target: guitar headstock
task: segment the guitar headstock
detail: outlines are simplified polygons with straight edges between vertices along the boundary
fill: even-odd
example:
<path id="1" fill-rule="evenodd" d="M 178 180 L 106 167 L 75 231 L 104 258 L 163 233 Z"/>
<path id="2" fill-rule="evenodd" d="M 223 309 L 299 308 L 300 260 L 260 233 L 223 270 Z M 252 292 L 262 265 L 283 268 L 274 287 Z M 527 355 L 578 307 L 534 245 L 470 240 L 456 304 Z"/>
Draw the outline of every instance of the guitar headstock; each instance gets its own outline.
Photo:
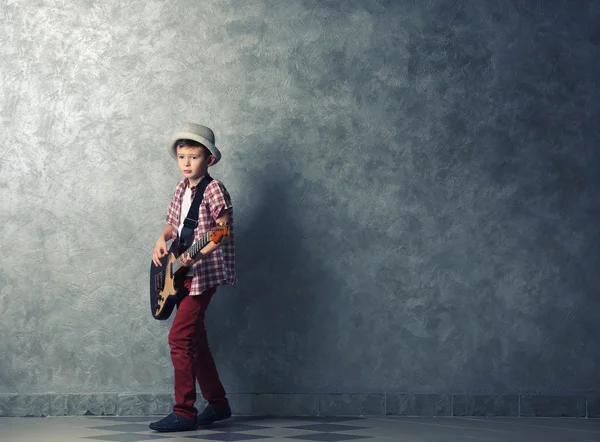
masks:
<path id="1" fill-rule="evenodd" d="M 223 226 L 217 226 L 211 229 L 210 234 L 210 241 L 211 241 L 216 244 L 219 244 L 225 237 L 229 235 L 229 226 L 225 225 Z"/>

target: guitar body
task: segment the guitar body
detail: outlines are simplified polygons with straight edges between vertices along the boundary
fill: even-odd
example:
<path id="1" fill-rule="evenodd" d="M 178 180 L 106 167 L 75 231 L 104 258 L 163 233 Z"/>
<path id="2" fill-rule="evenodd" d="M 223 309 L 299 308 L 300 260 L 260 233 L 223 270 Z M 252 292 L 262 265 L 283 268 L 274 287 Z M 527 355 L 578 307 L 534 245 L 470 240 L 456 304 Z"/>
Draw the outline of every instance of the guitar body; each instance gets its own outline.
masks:
<path id="1" fill-rule="evenodd" d="M 183 278 L 181 276 L 187 269 L 181 270 L 171 274 L 171 265 L 176 261 L 179 254 L 179 244 L 177 240 L 174 240 L 167 255 L 160 259 L 161 265 L 159 268 L 152 262 L 150 272 L 150 298 L 151 312 L 154 318 L 160 320 L 165 320 L 169 318 L 177 303 L 179 292 L 183 287 L 182 282 Z"/>
<path id="2" fill-rule="evenodd" d="M 229 234 L 229 227 L 225 225 L 213 227 L 210 231 L 203 235 L 203 238 L 184 251 L 180 250 L 180 244 L 178 239 L 173 240 L 167 255 L 160 259 L 161 266 L 157 267 L 152 260 L 150 271 L 150 303 L 152 316 L 156 319 L 163 320 L 168 319 L 176 305 L 181 295 L 180 291 L 185 290 L 183 283 L 184 276 L 187 272 L 188 268 L 182 266 L 178 259 L 182 252 L 189 256 L 194 257 L 204 246 L 210 242 L 218 244 Z"/>

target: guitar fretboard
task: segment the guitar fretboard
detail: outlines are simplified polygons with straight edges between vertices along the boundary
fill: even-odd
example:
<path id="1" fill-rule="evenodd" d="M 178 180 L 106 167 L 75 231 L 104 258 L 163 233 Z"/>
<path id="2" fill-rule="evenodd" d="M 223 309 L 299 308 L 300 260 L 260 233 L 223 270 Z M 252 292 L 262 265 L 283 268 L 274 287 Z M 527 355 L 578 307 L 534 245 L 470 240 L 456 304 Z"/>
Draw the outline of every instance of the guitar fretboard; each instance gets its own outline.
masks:
<path id="1" fill-rule="evenodd" d="M 184 253 L 186 253 L 193 258 L 210 240 L 210 232 L 206 232 L 199 241 L 195 243 L 187 249 Z M 182 266 L 181 262 L 178 259 L 171 264 L 171 275 L 175 274 Z"/>

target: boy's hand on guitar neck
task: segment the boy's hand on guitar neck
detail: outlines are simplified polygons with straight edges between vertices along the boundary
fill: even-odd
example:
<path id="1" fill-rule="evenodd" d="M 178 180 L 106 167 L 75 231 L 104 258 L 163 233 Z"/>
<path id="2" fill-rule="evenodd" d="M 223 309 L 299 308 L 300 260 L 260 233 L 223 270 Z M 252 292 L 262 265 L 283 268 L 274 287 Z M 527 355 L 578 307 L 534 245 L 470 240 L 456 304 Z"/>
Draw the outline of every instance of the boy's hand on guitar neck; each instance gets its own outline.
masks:
<path id="1" fill-rule="evenodd" d="M 157 267 L 161 267 L 160 259 L 168 255 L 168 250 L 166 241 L 176 238 L 177 233 L 173 226 L 167 223 L 167 225 L 157 240 L 153 252 L 153 262 Z"/>
<path id="2" fill-rule="evenodd" d="M 224 242 L 227 242 L 227 236 L 219 238 L 218 243 L 213 242 L 212 240 L 201 250 L 196 254 L 194 258 L 191 258 L 187 252 L 182 254 L 178 259 L 183 266 L 186 267 L 191 266 L 219 248 Z M 228 213 L 222 217 L 216 220 L 219 221 L 218 225 L 226 225 L 230 218 Z"/>
<path id="3" fill-rule="evenodd" d="M 187 252 L 185 253 L 184 253 L 178 258 L 181 263 L 184 267 L 187 267 L 192 265 L 199 260 L 197 259 L 190 258 L 189 254 Z"/>

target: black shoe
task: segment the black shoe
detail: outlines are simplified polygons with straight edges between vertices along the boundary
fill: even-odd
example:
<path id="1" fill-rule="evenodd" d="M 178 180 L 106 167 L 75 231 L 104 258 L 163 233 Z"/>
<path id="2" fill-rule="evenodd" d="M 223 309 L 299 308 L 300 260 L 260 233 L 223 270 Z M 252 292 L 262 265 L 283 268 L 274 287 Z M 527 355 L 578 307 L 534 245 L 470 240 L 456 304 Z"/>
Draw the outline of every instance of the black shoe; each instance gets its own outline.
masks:
<path id="1" fill-rule="evenodd" d="M 167 416 L 159 421 L 150 423 L 149 425 L 150 429 L 161 432 L 169 432 L 188 431 L 192 431 L 197 429 L 197 424 L 193 421 L 182 416 L 172 413 Z"/>
<path id="2" fill-rule="evenodd" d="M 229 405 L 222 406 L 217 408 L 210 405 L 207 405 L 205 409 L 197 417 L 197 425 L 209 425 L 217 421 L 223 420 L 228 418 L 232 416 L 231 410 Z"/>

